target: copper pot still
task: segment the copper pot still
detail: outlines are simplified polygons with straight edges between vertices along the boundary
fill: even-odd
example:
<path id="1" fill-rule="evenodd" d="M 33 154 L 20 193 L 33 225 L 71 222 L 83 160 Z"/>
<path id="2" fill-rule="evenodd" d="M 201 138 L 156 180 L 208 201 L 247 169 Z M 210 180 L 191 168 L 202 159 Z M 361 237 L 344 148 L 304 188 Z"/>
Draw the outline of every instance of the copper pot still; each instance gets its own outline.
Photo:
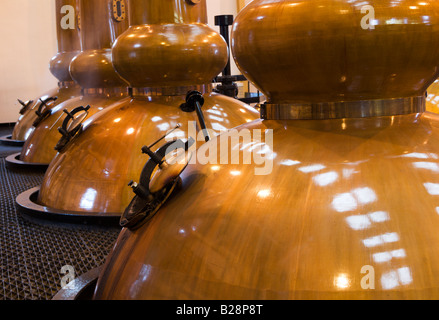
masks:
<path id="1" fill-rule="evenodd" d="M 430 112 L 437 113 L 439 113 L 439 79 L 436 79 L 432 85 L 427 89 L 426 102 L 426 110 Z"/>
<path id="2" fill-rule="evenodd" d="M 247 130 L 258 130 L 267 133 L 248 142 L 266 144 L 265 153 L 273 158 L 267 174 L 256 174 L 257 164 L 221 164 L 222 154 L 218 155 L 216 164 L 190 164 L 181 176 L 181 188 L 143 225 L 123 229 L 99 277 L 95 293 L 95 299 L 366 299 L 438 299 L 439 295 L 439 236 L 438 194 L 439 120 L 437 115 L 425 111 L 425 91 L 438 76 L 439 36 L 438 2 L 371 0 L 364 8 L 351 1 L 320 1 L 254 0 L 238 15 L 233 26 L 232 43 L 233 54 L 239 68 L 269 99 L 262 107 L 262 119 L 239 127 L 232 137 Z M 253 153 L 250 149 L 235 141 L 228 150 L 238 149 L 240 159 Z M 221 146 L 221 137 L 200 147 L 206 149 Z M 275 146 L 269 149 L 269 131 Z"/>
<path id="3" fill-rule="evenodd" d="M 99 0 L 79 0 L 81 21 L 80 20 L 81 38 L 81 51 L 68 63 L 69 67 L 68 72 L 81 88 L 81 94 L 76 97 L 67 100 L 50 109 L 49 113 L 39 118 L 33 132 L 26 141 L 19 157 L 19 162 L 24 166 L 35 164 L 39 164 L 48 166 L 57 152 L 56 147 L 62 138 L 67 142 L 74 134 L 73 129 L 78 129 L 80 123 L 97 112 L 127 96 L 128 92 L 128 86 L 120 77 L 113 68 L 111 54 L 111 47 L 117 37 L 128 28 L 128 21 L 125 10 L 117 15 L 113 12 L 113 3 L 121 1 L 125 5 L 125 1 Z M 61 135 L 59 130 L 67 116 L 72 119 Z M 87 110 L 78 110 L 78 108 Z"/>
<path id="4" fill-rule="evenodd" d="M 49 112 L 55 106 L 65 101 L 80 95 L 81 93 L 79 85 L 73 80 L 69 72 L 69 67 L 71 60 L 81 51 L 80 42 L 79 15 L 79 0 L 55 0 L 58 53 L 51 59 L 49 67 L 51 72 L 58 80 L 58 87 L 52 89 L 35 99 L 28 101 L 23 101 L 19 100 L 21 106 L 20 115 L 14 127 L 11 139 L 24 142 L 33 132 L 37 123 L 38 118 Z"/>
<path id="5" fill-rule="evenodd" d="M 119 75 L 128 82 L 131 88 L 131 96 L 114 104 L 85 121 L 82 130 L 55 157 L 49 166 L 38 194 L 38 201 L 42 217 L 48 212 L 68 212 L 79 217 L 106 217 L 119 219 L 133 198 L 136 185 L 149 158 L 147 154 L 142 153 L 142 147 L 151 145 L 168 133 L 167 139 L 188 139 L 190 127 L 198 137 L 202 126 L 200 118 L 211 133 L 211 139 L 222 130 L 229 129 L 258 118 L 258 114 L 255 109 L 237 100 L 212 92 L 212 79 L 222 71 L 227 62 L 228 54 L 226 42 L 218 33 L 207 26 L 206 0 L 193 2 L 184 0 L 167 1 L 149 0 L 129 1 L 130 28 L 118 38 L 112 49 L 113 64 Z M 189 92 L 199 92 L 199 96 L 203 101 L 201 119 L 196 111 L 182 110 Z M 163 144 L 164 140 L 150 148 L 154 151 Z M 195 137 L 199 145 L 206 142 Z"/>

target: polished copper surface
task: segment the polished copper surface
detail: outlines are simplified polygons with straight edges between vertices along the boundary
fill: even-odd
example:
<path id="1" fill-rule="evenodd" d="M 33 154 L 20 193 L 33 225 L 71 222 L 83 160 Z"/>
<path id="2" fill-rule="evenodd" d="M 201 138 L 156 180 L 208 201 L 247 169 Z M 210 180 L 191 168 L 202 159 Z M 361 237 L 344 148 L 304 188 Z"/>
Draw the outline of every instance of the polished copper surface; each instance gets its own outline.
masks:
<path id="1" fill-rule="evenodd" d="M 266 149 L 265 157 L 273 157 L 273 171 L 267 176 L 254 174 L 256 165 L 222 165 L 218 157 L 218 164 L 189 165 L 182 177 L 183 187 L 156 215 L 148 224 L 136 231 L 123 230 L 97 284 L 96 299 L 386 299 L 439 299 L 439 217 L 438 213 L 439 131 L 439 116 L 428 113 L 397 116 L 353 119 L 258 121 L 241 126 L 241 130 L 273 130 L 274 150 Z M 374 289 L 361 286 L 363 278 L 372 272 L 364 266 L 374 267 Z M 239 156 L 252 155 L 251 146 L 262 142 L 253 139 L 249 147 L 239 143 Z M 208 148 L 209 143 L 202 146 L 201 150 Z M 211 143 L 219 146 L 219 139 Z"/>
<path id="2" fill-rule="evenodd" d="M 50 60 L 50 69 L 52 73 L 60 82 L 69 81 L 73 81 L 69 72 L 69 67 L 72 60 L 81 50 L 80 36 L 80 32 L 78 24 L 79 10 L 79 0 L 55 0 L 56 16 L 57 39 L 58 53 Z M 65 28 L 61 25 L 63 17 L 67 14 L 61 12 L 64 6 L 72 6 L 76 11 L 74 14 L 76 20 L 73 26 L 75 28 Z"/>
<path id="3" fill-rule="evenodd" d="M 17 140 L 24 141 L 30 136 L 34 129 L 33 124 L 37 118 L 35 111 L 39 109 L 40 99 L 44 100 L 50 97 L 57 97 L 56 101 L 46 104 L 49 109 L 61 103 L 72 98 L 80 95 L 80 88 L 72 79 L 69 71 L 69 67 L 72 60 L 80 51 L 79 28 L 69 29 L 64 29 L 61 25 L 61 21 L 64 15 L 60 12 L 63 6 L 70 6 L 74 7 L 79 15 L 79 0 L 55 0 L 56 18 L 56 26 L 58 53 L 51 59 L 49 67 L 51 72 L 59 81 L 58 87 L 48 91 L 40 97 L 36 98 L 32 104 L 28 107 L 26 112 L 20 116 L 15 125 L 12 135 L 12 139 Z"/>
<path id="4" fill-rule="evenodd" d="M 185 0 L 130 0 L 131 6 L 135 5 L 136 9 L 130 11 L 131 21 L 129 30 L 118 38 L 113 48 L 113 59 L 115 70 L 133 87 L 164 87 L 193 85 L 210 83 L 215 76 L 223 69 L 227 62 L 228 55 L 226 42 L 219 34 L 206 25 L 207 17 L 205 0 L 195 5 Z"/>
<path id="5" fill-rule="evenodd" d="M 235 59 L 242 72 L 259 87 L 268 98 L 267 105 L 313 105 L 307 114 L 316 115 L 321 119 L 290 120 L 291 113 L 274 113 L 277 120 L 258 120 L 243 125 L 201 146 L 197 153 L 204 154 L 213 150 L 228 150 L 228 153 L 217 152 L 213 162 L 190 164 L 181 176 L 181 187 L 146 224 L 137 229 L 124 228 L 99 277 L 95 294 L 95 299 L 219 299 L 223 300 L 290 299 L 439 299 L 439 180 L 439 115 L 427 112 L 379 116 L 390 104 L 382 104 L 368 117 L 347 117 L 334 120 L 330 112 L 319 112 L 318 105 L 351 105 L 357 109 L 365 100 L 400 100 L 399 110 L 404 109 L 406 98 L 424 105 L 425 91 L 438 76 L 439 20 L 437 2 L 399 1 L 320 1 L 254 0 L 236 17 L 232 37 Z M 375 9 L 371 28 L 362 28 L 362 7 L 367 4 Z M 245 133 L 254 133 L 249 140 L 238 140 Z M 263 156 L 263 163 L 254 160 L 255 155 Z"/>
<path id="6" fill-rule="evenodd" d="M 79 37 L 80 23 L 80 4 L 79 0 L 55 0 L 55 15 L 57 26 L 57 44 L 59 53 L 64 53 L 78 51 L 81 49 L 81 45 Z M 75 21 L 70 21 L 70 26 L 63 26 L 63 18 L 67 16 L 67 14 L 73 15 Z M 64 7 L 71 6 L 76 11 L 74 12 L 67 11 L 70 9 L 64 10 Z"/>
<path id="7" fill-rule="evenodd" d="M 212 84 L 204 84 L 202 85 L 185 86 L 169 87 L 150 87 L 132 88 L 131 93 L 131 97 L 139 99 L 146 99 L 151 96 L 181 96 L 185 95 L 190 91 L 197 91 L 203 94 L 206 93 L 212 92 L 213 86 Z"/>
<path id="8" fill-rule="evenodd" d="M 111 48 L 116 38 L 120 35 L 127 29 L 129 24 L 127 19 L 120 21 L 114 20 L 112 6 L 114 1 L 106 0 L 97 1 L 93 0 L 81 0 L 81 36 L 82 52 L 75 57 L 70 65 L 70 72 L 74 80 L 81 85 L 82 88 L 99 88 L 126 87 L 127 85 L 114 70 L 112 62 L 111 52 Z"/>
<path id="9" fill-rule="evenodd" d="M 341 102 L 326 103 L 278 104 L 273 104 L 265 103 L 260 106 L 261 118 L 266 120 L 289 119 L 326 119 L 349 118 L 354 118 L 378 116 L 397 115 L 424 112 L 426 108 L 425 95 L 416 97 L 393 99 L 387 99 Z"/>
<path id="10" fill-rule="evenodd" d="M 70 99 L 74 97 L 81 90 L 73 89 L 61 90 L 61 88 L 55 88 L 48 91 L 41 96 L 34 100 L 29 106 L 27 110 L 24 114 L 20 115 L 14 127 L 12 134 L 12 139 L 14 140 L 25 141 L 31 134 L 34 130 L 33 124 L 37 118 L 37 114 L 35 112 L 39 107 L 41 103 L 40 99 L 43 100 L 47 99 L 51 97 L 60 96 L 60 99 Z M 48 104 L 48 107 L 51 107 L 56 101 Z M 68 95 L 60 94 L 64 92 Z"/>
<path id="11" fill-rule="evenodd" d="M 146 1 L 130 1 L 131 27 L 118 38 L 113 48 L 113 61 L 116 69 L 132 86 L 132 96 L 115 104 L 87 120 L 84 124 L 83 132 L 73 139 L 69 145 L 53 159 L 47 171 L 39 193 L 39 203 L 50 208 L 97 214 L 123 213 L 133 196 L 133 190 L 127 185 L 132 180 L 138 180 L 148 158 L 141 152 L 141 148 L 155 141 L 179 124 L 181 128 L 167 138 L 188 138 L 189 127 L 198 122 L 196 112 L 184 112 L 179 107 L 184 103 L 188 91 L 196 89 L 204 93 L 205 103 L 202 108 L 208 128 L 218 133 L 258 118 L 258 113 L 251 107 L 239 101 L 212 92 L 212 80 L 225 66 L 227 55 L 226 44 L 220 35 L 204 24 L 207 16 L 205 0 L 193 5 L 185 0 L 160 1 L 150 0 Z M 154 48 L 160 38 L 173 40 Z"/>
<path id="12" fill-rule="evenodd" d="M 434 1 L 421 2 L 414 0 L 392 2 L 388 0 L 360 1 L 319 1 L 253 0 L 236 18 L 232 30 L 233 39 L 231 46 L 238 66 L 247 78 L 266 94 L 268 101 L 272 103 L 323 102 L 348 101 L 399 98 L 423 95 L 430 83 L 438 77 L 437 60 L 439 56 L 439 45 L 431 40 L 439 36 L 439 29 L 435 28 L 439 18 L 435 13 L 439 4 Z M 371 5 L 374 9 L 374 21 L 364 20 L 369 11 L 360 12 L 365 5 Z M 362 29 L 370 24 L 373 29 Z"/>
<path id="13" fill-rule="evenodd" d="M 91 105 L 87 115 L 89 117 L 118 101 L 124 98 L 129 94 L 127 88 L 124 93 L 114 93 L 108 90 L 109 94 L 91 94 L 79 96 L 66 101 L 58 105 L 51 110 L 51 116 L 39 124 L 34 130 L 30 137 L 26 140 L 19 159 L 25 163 L 32 163 L 49 164 L 57 153 L 55 149 L 56 144 L 61 139 L 61 135 L 58 131 L 58 128 L 61 127 L 65 117 L 64 109 L 71 111 L 77 107 Z"/>
<path id="14" fill-rule="evenodd" d="M 114 20 L 111 8 L 112 1 L 106 0 L 80 0 L 81 16 L 81 39 L 82 51 L 72 61 L 70 65 L 70 72 L 73 78 L 82 87 L 82 95 L 63 102 L 51 110 L 51 115 L 37 126 L 34 131 L 26 141 L 21 152 L 20 160 L 26 163 L 38 163 L 49 164 L 56 154 L 55 147 L 61 136 L 58 130 L 66 115 L 63 110 L 71 111 L 77 107 L 90 105 L 88 116 L 92 115 L 115 102 L 127 96 L 128 92 L 127 84 L 118 76 L 112 65 L 111 58 L 111 46 L 115 39 L 128 25 L 126 19 L 121 22 Z"/>
<path id="15" fill-rule="evenodd" d="M 148 157 L 141 152 L 141 148 L 155 141 L 179 124 L 182 126 L 167 138 L 188 138 L 188 126 L 198 122 L 196 112 L 188 113 L 181 110 L 180 105 L 185 102 L 185 95 L 169 96 L 153 95 L 141 98 L 128 98 L 106 108 L 94 116 L 90 117 L 84 124 L 83 132 L 73 139 L 66 149 L 55 156 L 48 169 L 41 185 L 38 202 L 48 207 L 79 212 L 99 212 L 104 215 L 110 213 L 122 213 L 133 197 L 133 192 L 127 184 L 132 180 L 137 181 Z M 214 93 L 206 93 L 203 109 L 207 126 L 218 134 L 222 130 L 229 129 L 258 117 L 257 112 L 251 107 L 234 99 Z M 197 142 L 199 146 L 205 140 Z"/>
<path id="16" fill-rule="evenodd" d="M 433 84 L 427 89 L 426 106 L 426 110 L 435 113 L 439 113 L 439 80 L 435 80 Z"/>
<path id="17" fill-rule="evenodd" d="M 136 6 L 136 10 L 129 10 L 130 18 L 130 25 L 135 26 L 135 25 L 156 24 L 194 24 L 198 23 L 203 24 L 207 24 L 207 8 L 205 0 L 197 1 L 197 3 L 190 3 L 190 1 L 184 0 L 168 0 L 164 1 L 160 0 L 129 0 L 129 3 Z"/>

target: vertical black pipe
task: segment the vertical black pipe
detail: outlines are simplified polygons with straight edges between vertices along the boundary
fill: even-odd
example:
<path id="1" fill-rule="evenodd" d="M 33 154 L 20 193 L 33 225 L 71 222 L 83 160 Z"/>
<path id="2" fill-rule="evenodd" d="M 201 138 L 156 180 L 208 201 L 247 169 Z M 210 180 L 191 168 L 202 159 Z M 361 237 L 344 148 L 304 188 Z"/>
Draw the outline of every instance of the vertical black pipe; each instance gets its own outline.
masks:
<path id="1" fill-rule="evenodd" d="M 234 16 L 232 15 L 218 15 L 220 16 L 215 16 L 215 25 L 220 27 L 220 34 L 222 35 L 226 42 L 228 47 L 229 57 L 227 64 L 224 70 L 223 71 L 223 76 L 231 76 L 230 55 L 229 34 L 229 26 L 233 24 Z"/>

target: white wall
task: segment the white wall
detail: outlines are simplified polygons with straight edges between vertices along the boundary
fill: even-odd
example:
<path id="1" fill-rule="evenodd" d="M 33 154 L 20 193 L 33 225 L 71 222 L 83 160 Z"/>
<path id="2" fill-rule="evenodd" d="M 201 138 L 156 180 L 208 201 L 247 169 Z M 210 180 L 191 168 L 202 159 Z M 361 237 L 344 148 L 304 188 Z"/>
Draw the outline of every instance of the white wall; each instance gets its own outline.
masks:
<path id="1" fill-rule="evenodd" d="M 57 53 L 55 22 L 55 0 L 0 0 L 2 4 L 2 12 L 5 13 L 0 20 L 0 38 L 2 42 L 0 49 L 0 123 L 15 122 L 18 117 L 19 105 L 16 99 L 26 100 L 35 99 L 57 85 L 57 79 L 50 74 L 49 67 L 49 60 Z M 214 15 L 227 14 L 237 15 L 237 0 L 207 0 L 209 25 L 215 30 L 219 32 L 219 28 L 214 23 Z M 232 58 L 231 74 L 240 74 Z"/>
<path id="2" fill-rule="evenodd" d="M 55 24 L 55 2 L 51 0 L 1 0 L 3 16 L 0 20 L 0 38 L 2 42 L 0 49 L 0 123 L 15 122 L 18 117 L 19 105 L 16 98 L 24 100 L 34 99 L 50 89 L 57 86 L 57 79 L 49 72 L 49 60 L 56 54 L 57 50 Z"/>

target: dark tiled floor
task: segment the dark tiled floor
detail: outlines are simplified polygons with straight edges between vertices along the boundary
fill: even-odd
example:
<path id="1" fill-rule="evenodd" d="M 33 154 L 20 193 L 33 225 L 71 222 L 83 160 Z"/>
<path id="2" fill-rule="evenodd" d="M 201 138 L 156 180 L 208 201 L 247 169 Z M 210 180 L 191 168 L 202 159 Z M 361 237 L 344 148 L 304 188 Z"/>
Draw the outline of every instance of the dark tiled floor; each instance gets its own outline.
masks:
<path id="1" fill-rule="evenodd" d="M 21 151 L 21 147 L 2 145 L 0 142 L 0 157 L 3 157 L 13 153 L 17 153 Z M 0 137 L 2 137 L 11 134 L 13 129 L 13 124 L 0 124 Z"/>
<path id="2" fill-rule="evenodd" d="M 4 158 L 9 154 L 19 152 L 21 148 L 0 145 L 0 300 L 50 300 L 61 288 L 61 280 L 64 274 L 61 270 L 66 265 L 72 266 L 77 277 L 103 264 L 119 233 L 120 229 L 93 226 L 57 224 L 41 221 L 41 223 L 25 219 L 15 210 L 15 198 L 22 192 L 39 185 L 43 178 L 44 174 L 29 171 L 25 172 L 12 172 L 6 168 Z M 12 127 L 0 126 L 0 136 L 6 135 L 12 131 Z"/>

